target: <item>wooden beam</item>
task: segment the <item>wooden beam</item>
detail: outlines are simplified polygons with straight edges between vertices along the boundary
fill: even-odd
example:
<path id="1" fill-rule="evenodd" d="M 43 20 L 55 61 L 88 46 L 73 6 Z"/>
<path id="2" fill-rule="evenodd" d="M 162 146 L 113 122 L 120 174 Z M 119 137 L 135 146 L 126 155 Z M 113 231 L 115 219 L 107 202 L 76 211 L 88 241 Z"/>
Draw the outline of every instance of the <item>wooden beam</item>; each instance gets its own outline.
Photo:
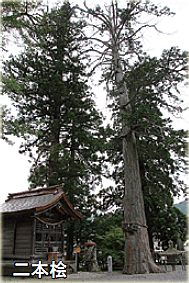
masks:
<path id="1" fill-rule="evenodd" d="M 35 245 L 36 231 L 36 218 L 33 218 L 33 223 L 32 238 L 32 247 L 31 249 L 32 253 L 32 257 L 35 253 Z"/>
<path id="2" fill-rule="evenodd" d="M 15 253 L 16 239 L 16 231 L 17 225 L 17 221 L 15 218 L 14 223 L 14 235 L 13 240 L 14 238 L 13 247 L 13 256 Z"/>

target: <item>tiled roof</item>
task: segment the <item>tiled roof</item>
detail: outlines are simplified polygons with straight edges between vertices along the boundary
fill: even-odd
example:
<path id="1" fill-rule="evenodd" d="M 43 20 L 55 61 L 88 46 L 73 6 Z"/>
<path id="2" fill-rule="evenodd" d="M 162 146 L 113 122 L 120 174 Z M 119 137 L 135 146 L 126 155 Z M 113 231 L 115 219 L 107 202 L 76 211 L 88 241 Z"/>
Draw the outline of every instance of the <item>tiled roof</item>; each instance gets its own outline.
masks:
<path id="1" fill-rule="evenodd" d="M 40 211 L 47 208 L 52 206 L 58 202 L 61 198 L 63 204 L 72 216 L 74 215 L 78 218 L 82 218 L 82 216 L 76 211 L 74 209 L 68 201 L 63 191 L 61 186 L 52 186 L 54 187 L 43 188 L 31 190 L 13 194 L 9 194 L 8 199 L 1 206 L 1 212 L 4 214 L 10 214 L 34 211 L 32 212 Z"/>
<path id="2" fill-rule="evenodd" d="M 43 195 L 27 197 L 19 198 L 21 199 L 16 198 L 11 199 L 7 202 L 3 203 L 1 207 L 1 211 L 5 213 L 9 212 L 13 212 L 25 210 L 35 209 L 35 208 L 48 205 L 49 202 L 51 202 L 53 196 L 55 195 L 49 194 L 47 195 Z"/>

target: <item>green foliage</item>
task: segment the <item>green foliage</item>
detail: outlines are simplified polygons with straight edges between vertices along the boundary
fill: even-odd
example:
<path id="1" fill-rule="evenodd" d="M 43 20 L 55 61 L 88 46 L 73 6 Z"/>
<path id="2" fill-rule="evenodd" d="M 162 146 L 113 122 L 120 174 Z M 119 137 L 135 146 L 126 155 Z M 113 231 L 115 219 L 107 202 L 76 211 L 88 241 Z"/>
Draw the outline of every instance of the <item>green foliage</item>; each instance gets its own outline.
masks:
<path id="1" fill-rule="evenodd" d="M 114 262 L 119 262 L 123 263 L 124 261 L 124 242 L 125 244 L 124 236 L 122 228 L 117 227 L 113 226 L 110 226 L 110 228 L 108 232 L 107 230 L 103 236 L 98 235 L 97 239 L 99 243 L 98 246 L 99 249 L 99 246 L 102 251 L 102 254 L 98 255 L 99 260 L 103 260 L 105 261 L 109 255 L 111 255 L 113 259 Z"/>
<path id="2" fill-rule="evenodd" d="M 98 259 L 102 264 L 107 262 L 107 258 L 110 254 L 113 258 L 113 262 L 116 262 L 123 263 L 124 259 L 124 236 L 122 228 L 123 216 L 123 212 L 118 210 L 114 213 L 102 214 L 98 215 L 94 215 L 94 220 L 90 222 L 89 228 L 90 234 L 88 234 L 89 238 L 87 240 L 91 239 L 92 238 L 97 245 L 97 249 L 98 253 L 97 252 Z"/>
<path id="3" fill-rule="evenodd" d="M 39 1 L 18 1 L 14 2 L 8 1 L 2 1 L 2 18 L 3 22 L 2 29 L 2 40 L 3 50 L 7 52 L 7 47 L 8 45 L 13 43 L 14 42 L 18 46 L 23 43 L 22 42 L 22 37 L 27 37 L 26 34 L 26 30 L 29 29 L 34 29 L 40 20 L 43 12 L 42 12 L 45 8 L 42 1 L 38 0 Z"/>
<path id="4" fill-rule="evenodd" d="M 32 30 L 26 28 L 28 37 L 26 43 L 30 41 L 30 45 L 26 45 L 26 49 L 18 56 L 13 56 L 5 63 L 4 72 L 4 92 L 8 94 L 17 110 L 17 115 L 15 118 L 6 115 L 4 119 L 4 137 L 13 134 L 25 138 L 20 148 L 20 153 L 29 152 L 33 160 L 33 164 L 30 177 L 31 187 L 41 186 L 47 183 L 51 184 L 64 182 L 66 191 L 75 186 L 77 179 L 78 195 L 83 191 L 89 191 L 89 184 L 95 183 L 95 175 L 99 175 L 101 168 L 97 151 L 102 151 L 102 144 L 100 141 L 100 136 L 102 137 L 103 130 L 101 130 L 101 118 L 95 107 L 87 82 L 88 77 L 85 71 L 85 67 L 81 60 L 85 59 L 79 55 L 82 47 L 79 41 L 82 26 L 81 22 L 71 22 L 72 11 L 69 5 L 67 3 L 58 10 L 52 10 L 50 14 L 43 13 L 37 26 Z M 32 148 L 36 148 L 36 155 L 33 154 Z"/>

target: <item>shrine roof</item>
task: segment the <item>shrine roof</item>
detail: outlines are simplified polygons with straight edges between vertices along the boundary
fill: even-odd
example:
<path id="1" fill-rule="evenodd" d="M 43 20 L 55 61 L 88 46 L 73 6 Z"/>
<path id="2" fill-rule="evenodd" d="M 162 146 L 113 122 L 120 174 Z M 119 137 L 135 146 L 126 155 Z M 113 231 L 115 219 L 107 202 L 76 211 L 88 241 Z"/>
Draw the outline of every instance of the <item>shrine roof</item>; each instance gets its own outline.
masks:
<path id="1" fill-rule="evenodd" d="M 1 212 L 5 215 L 26 213 L 29 212 L 35 213 L 40 212 L 53 206 L 58 205 L 59 209 L 62 214 L 70 215 L 70 217 L 75 219 L 79 219 L 83 218 L 82 215 L 77 212 L 69 202 L 64 192 L 63 191 L 62 186 L 57 185 L 55 186 L 35 189 L 16 193 L 9 194 L 7 200 L 1 206 Z"/>
<path id="2" fill-rule="evenodd" d="M 170 248 L 166 250 L 167 251 L 161 252 L 158 254 L 161 256 L 167 256 L 176 255 L 180 255 L 186 251 L 179 251 L 174 248 Z"/>

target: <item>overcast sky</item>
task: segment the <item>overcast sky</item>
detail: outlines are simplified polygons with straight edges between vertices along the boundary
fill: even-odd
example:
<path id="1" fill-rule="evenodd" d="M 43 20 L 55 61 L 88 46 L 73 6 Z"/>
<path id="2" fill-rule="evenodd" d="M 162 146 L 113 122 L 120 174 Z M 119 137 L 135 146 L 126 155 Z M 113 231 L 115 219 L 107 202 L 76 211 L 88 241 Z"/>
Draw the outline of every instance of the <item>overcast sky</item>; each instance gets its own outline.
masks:
<path id="1" fill-rule="evenodd" d="M 178 46 L 182 50 L 189 50 L 188 31 L 189 5 L 187 0 L 163 0 L 158 1 L 154 0 L 153 3 L 156 4 L 160 3 L 163 6 L 167 6 L 177 14 L 173 17 L 165 17 L 159 22 L 158 27 L 168 34 L 157 34 L 156 32 L 148 31 L 144 37 L 144 46 L 152 56 L 160 56 L 163 49 L 168 49 L 173 46 Z M 1 202 L 2 204 L 7 197 L 8 193 L 13 193 L 29 189 L 27 179 L 29 174 L 30 164 L 27 157 L 18 153 L 19 144 L 19 140 L 14 139 L 15 143 L 13 146 L 8 145 L 2 140 L 0 140 L 0 168 Z M 175 128 L 183 128 L 188 129 L 188 112 L 182 115 L 181 119 L 174 121 Z M 97 99 L 99 106 L 103 111 L 105 115 L 109 113 L 106 107 L 106 98 L 105 93 L 98 98 L 98 93 L 102 93 L 102 89 L 100 86 L 97 95 Z M 182 90 L 182 92 L 186 105 L 188 105 L 188 87 Z M 88 0 L 87 3 L 97 3 L 101 4 L 102 2 Z M 183 198 L 175 199 L 175 202 L 179 202 L 183 200 Z M 188 182 L 188 175 L 183 178 Z M 72 3 L 76 2 L 81 3 L 81 1 L 75 1 L 73 0 Z M 7 101 L 2 99 L 1 104 Z"/>

